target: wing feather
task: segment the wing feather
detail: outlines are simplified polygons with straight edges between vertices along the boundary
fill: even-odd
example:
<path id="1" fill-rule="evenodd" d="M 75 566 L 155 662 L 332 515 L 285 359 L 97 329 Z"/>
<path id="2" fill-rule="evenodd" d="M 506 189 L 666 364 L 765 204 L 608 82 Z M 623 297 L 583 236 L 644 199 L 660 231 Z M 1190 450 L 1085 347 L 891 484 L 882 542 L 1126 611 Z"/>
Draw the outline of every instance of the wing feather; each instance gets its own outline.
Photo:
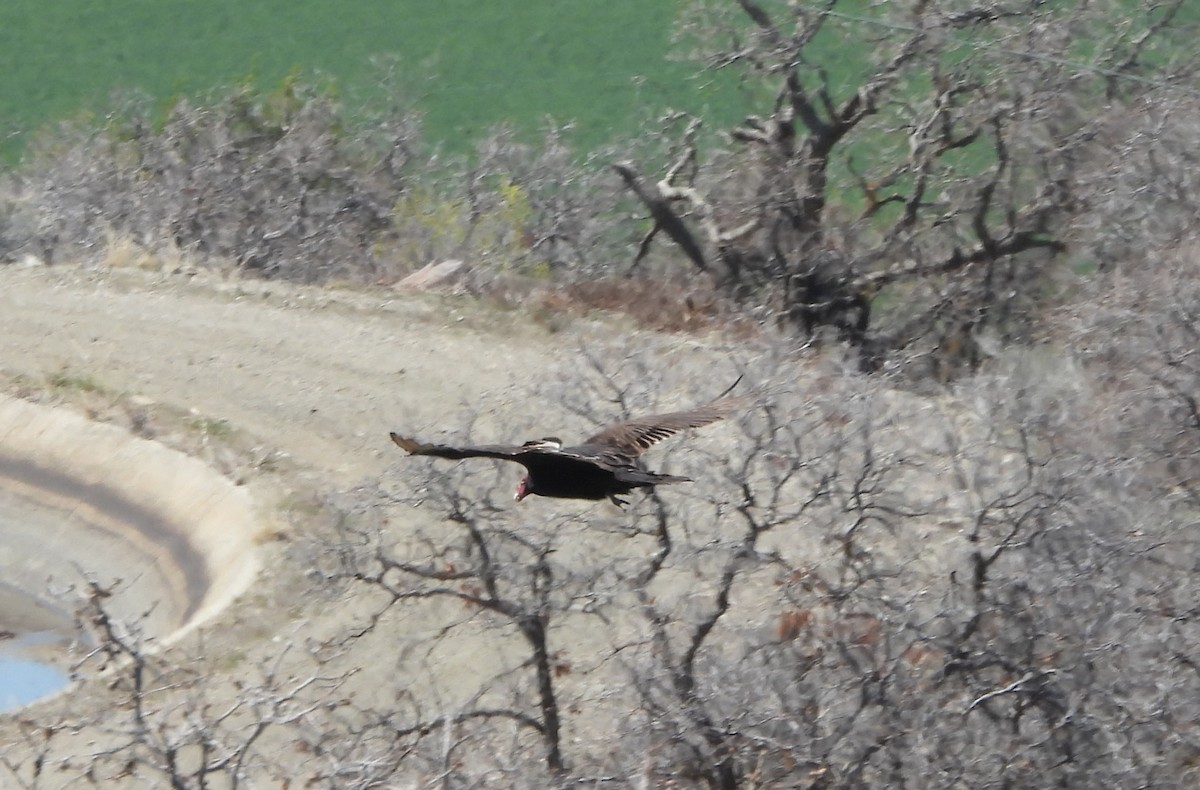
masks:
<path id="1" fill-rule="evenodd" d="M 522 462 L 522 457 L 532 451 L 538 451 L 537 447 L 521 446 L 490 445 L 457 447 L 424 443 L 392 432 L 390 436 L 394 443 L 411 454 L 452 459 L 460 459 L 481 457 Z"/>
<path id="2" fill-rule="evenodd" d="M 585 441 L 585 445 L 595 445 L 604 447 L 630 457 L 636 457 L 656 444 L 686 429 L 702 427 L 725 418 L 747 405 L 750 399 L 746 396 L 731 398 L 723 398 L 706 405 L 688 410 L 635 418 L 610 425 Z"/>
<path id="3" fill-rule="evenodd" d="M 390 436 L 394 443 L 411 454 L 458 460 L 479 457 L 513 461 L 532 468 L 548 469 L 557 464 L 554 457 L 592 464 L 612 472 L 637 470 L 636 460 L 639 455 L 656 444 L 684 430 L 701 427 L 723 419 L 758 399 L 755 394 L 727 397 L 730 387 L 723 396 L 708 404 L 687 410 L 635 418 L 610 425 L 588 439 L 581 446 L 563 448 L 560 440 L 553 438 L 527 442 L 523 446 L 491 445 L 457 447 L 426 443 L 391 432 Z"/>

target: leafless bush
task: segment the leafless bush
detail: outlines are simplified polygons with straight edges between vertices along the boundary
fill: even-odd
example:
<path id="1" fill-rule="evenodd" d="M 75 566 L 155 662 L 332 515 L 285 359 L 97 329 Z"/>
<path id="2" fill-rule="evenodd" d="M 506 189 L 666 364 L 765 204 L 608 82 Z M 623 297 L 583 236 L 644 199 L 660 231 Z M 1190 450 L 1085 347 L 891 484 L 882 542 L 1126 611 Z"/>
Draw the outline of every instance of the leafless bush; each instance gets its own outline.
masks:
<path id="1" fill-rule="evenodd" d="M 654 466 L 698 481 L 660 489 L 623 510 L 593 503 L 510 500 L 515 470 L 485 461 L 458 464 L 405 458 L 385 478 L 334 498 L 329 527 L 295 552 L 311 571 L 311 595 L 342 613 L 320 631 L 308 626 L 282 651 L 267 651 L 248 665 L 211 677 L 168 652 L 148 653 L 93 606 L 98 657 L 109 658 L 107 703 L 102 710 L 64 711 L 59 721 L 30 728 L 2 754 L 27 787 L 53 786 L 46 766 L 91 781 L 162 781 L 189 788 L 289 781 L 322 787 L 793 787 L 1190 786 L 1200 753 L 1195 502 L 1171 493 L 1180 486 L 1160 454 L 1134 458 L 1120 443 L 1119 398 L 1092 368 L 1050 353 L 1008 352 L 982 374 L 939 396 L 918 396 L 834 365 L 742 345 L 735 364 L 646 344 L 591 349 L 582 362 L 547 375 L 537 396 L 545 412 L 517 418 L 511 439 L 550 427 L 568 434 L 623 415 L 653 412 L 714 393 L 740 369 L 767 395 L 739 418 L 655 451 Z M 507 421 L 480 414 L 471 438 L 486 441 Z M 1176 371 L 1166 355 L 1151 370 Z"/>
<path id="2" fill-rule="evenodd" d="M 234 788 L 259 786 L 265 781 L 287 784 L 295 773 L 287 732 L 301 728 L 306 718 L 339 705 L 338 689 L 354 671 L 323 675 L 323 667 L 297 661 L 286 646 L 269 659 L 242 672 L 216 677 L 209 657 L 174 654 L 145 637 L 137 621 L 121 621 L 110 612 L 106 602 L 113 592 L 91 580 L 86 586 L 78 614 L 82 639 L 90 645 L 72 670 L 76 678 L 88 684 L 80 702 L 66 705 L 57 720 L 44 711 L 39 719 L 19 717 L 0 759 L 0 780 L 21 788 L 110 787 Z"/>
<path id="3" fill-rule="evenodd" d="M 472 165 L 443 160 L 420 144 L 416 115 L 401 109 L 352 122 L 338 104 L 307 85 L 291 80 L 266 95 L 244 88 L 207 104 L 181 100 L 161 122 L 139 101 L 113 113 L 105 127 L 69 126 L 34 146 L 4 218 L 4 244 L 11 254 L 30 251 L 47 261 L 100 255 L 111 236 L 130 238 L 151 252 L 169 246 L 208 266 L 226 261 L 254 274 L 310 282 L 338 279 L 387 283 L 427 263 L 456 257 L 470 262 L 474 286 L 484 291 L 517 274 L 531 281 L 588 277 L 608 266 L 602 251 L 613 231 L 600 208 L 616 193 L 615 185 L 575 157 L 552 127 L 537 147 L 520 143 L 511 132 L 499 131 L 482 142 Z"/>
<path id="4" fill-rule="evenodd" d="M 387 727 L 421 735 L 425 750 L 454 728 L 442 765 L 453 786 L 516 786 L 531 776 L 565 785 L 771 787 L 1183 784 L 1198 748 L 1194 626 L 1189 615 L 1197 553 L 1182 512 L 1133 487 L 1114 485 L 1121 460 L 1094 454 L 1097 425 L 1073 422 L 1088 413 L 1086 377 L 1054 376 L 1015 356 L 1013 363 L 937 402 L 900 394 L 878 381 L 828 372 L 808 379 L 803 400 L 783 390 L 717 442 L 699 440 L 672 457 L 700 482 L 691 488 L 663 489 L 624 513 L 535 504 L 539 511 L 505 505 L 506 480 L 478 467 L 409 463 L 395 484 L 355 511 L 331 576 L 376 590 L 379 607 L 347 637 L 423 659 L 400 662 L 438 687 L 442 707 L 405 703 L 406 718 Z M 674 374 L 646 380 L 654 358 L 636 356 L 571 377 L 554 401 L 585 420 L 654 408 L 651 381 L 673 391 Z M 403 614 L 442 597 L 458 604 L 441 608 L 436 632 L 412 633 Z M 482 637 L 492 650 L 473 675 L 443 663 Z M 403 523 L 403 538 L 390 535 L 380 517 Z M 414 514 L 431 509 L 445 520 L 429 525 Z"/>
<path id="5" fill-rule="evenodd" d="M 1128 129 L 1113 123 L 1113 143 L 1121 155 L 1111 166 L 1093 173 L 1092 196 L 1098 215 L 1080 226 L 1082 263 L 1097 270 L 1088 287 L 1067 301 L 1056 325 L 1059 337 L 1070 343 L 1104 390 L 1096 408 L 1109 410 L 1108 422 L 1121 430 L 1102 436 L 1122 448 L 1130 476 L 1163 495 L 1200 503 L 1200 411 L 1196 393 L 1200 391 L 1200 279 L 1197 275 L 1197 172 L 1194 148 L 1188 142 L 1200 123 L 1197 98 L 1173 96 L 1153 111 L 1130 120 Z"/>
<path id="6" fill-rule="evenodd" d="M 1131 483 L 1162 496 L 1188 499 L 1194 508 L 1200 501 L 1200 351 L 1200 277 L 1196 276 L 1196 242 L 1187 240 L 1173 248 L 1149 250 L 1141 261 L 1124 263 L 1098 281 L 1093 289 L 1064 312 L 1060 325 L 1104 394 L 1094 406 L 1110 429 L 1096 439 L 1119 449 Z"/>
<path id="7" fill-rule="evenodd" d="M 774 5 L 740 0 L 692 4 L 682 29 L 711 69 L 736 69 L 775 98 L 767 108 L 730 131 L 735 148 L 706 153 L 698 119 L 674 118 L 667 130 L 679 141 L 676 154 L 659 175 L 646 176 L 633 160 L 614 165 L 655 221 L 639 256 L 656 234 L 674 244 L 691 265 L 743 300 L 770 305 L 783 322 L 809 333 L 826 326 L 863 350 L 868 367 L 897 349 L 937 355 L 970 368 L 980 361 L 980 337 L 1024 341 L 1055 271 L 1052 262 L 1066 249 L 1068 224 L 1083 205 L 1082 165 L 1094 156 L 1108 162 L 1113 150 L 1095 143 L 1109 116 L 1162 98 L 1145 83 L 1174 79 L 1166 69 L 1147 75 L 1146 63 L 1164 59 L 1157 42 L 1174 34 L 1173 21 L 1181 5 L 1094 3 L 1060 6 L 932 2 L 876 4 L 868 14 L 838 3 Z"/>
<path id="8" fill-rule="evenodd" d="M 490 216 L 506 220 L 513 237 L 503 240 L 514 248 L 492 258 L 506 262 L 517 272 L 537 279 L 557 281 L 585 281 L 612 271 L 611 255 L 620 241 L 612 209 L 620 197 L 617 184 L 596 164 L 608 154 L 604 151 L 594 152 L 581 162 L 566 142 L 564 129 L 549 126 L 535 145 L 523 144 L 510 129 L 498 129 L 477 147 L 476 162 L 469 170 L 464 191 L 469 207 L 468 233 L 474 233 L 479 218 Z M 495 278 L 504 274 L 504 268 L 486 267 L 479 272 L 479 278 Z"/>
<path id="9" fill-rule="evenodd" d="M 1164 266 L 1161 253 L 1170 253 L 1193 240 L 1200 208 L 1200 159 L 1192 142 L 1200 128 L 1200 93 L 1165 90 L 1148 96 L 1130 108 L 1106 115 L 1102 122 L 1101 141 L 1113 151 L 1113 156 L 1094 161 L 1084 174 L 1087 209 L 1074 222 L 1081 264 L 1105 274 L 1116 270 L 1135 271 Z"/>
<path id="10" fill-rule="evenodd" d="M 702 284 L 644 278 L 604 277 L 598 279 L 552 283 L 526 298 L 540 316 L 543 311 L 560 316 L 585 315 L 597 310 L 626 314 L 644 328 L 667 332 L 701 333 L 707 330 L 718 330 L 731 337 L 757 335 L 760 331 L 759 324 L 725 296 Z"/>
<path id="11" fill-rule="evenodd" d="M 374 246 L 388 235 L 394 195 L 405 187 L 416 141 L 416 125 L 406 115 L 390 119 L 381 147 L 371 150 L 356 149 L 336 105 L 308 87 L 290 81 L 265 97 L 243 88 L 208 106 L 181 100 L 160 124 L 138 103 L 114 115 L 103 129 L 67 128 L 59 136 L 36 145 L 26 169 L 22 203 L 28 244 L 48 260 L 80 256 L 99 249 L 108 233 L 130 236 L 151 250 L 169 243 L 210 263 L 227 259 L 246 269 L 302 281 L 316 281 L 352 274 L 376 276 L 383 268 Z"/>

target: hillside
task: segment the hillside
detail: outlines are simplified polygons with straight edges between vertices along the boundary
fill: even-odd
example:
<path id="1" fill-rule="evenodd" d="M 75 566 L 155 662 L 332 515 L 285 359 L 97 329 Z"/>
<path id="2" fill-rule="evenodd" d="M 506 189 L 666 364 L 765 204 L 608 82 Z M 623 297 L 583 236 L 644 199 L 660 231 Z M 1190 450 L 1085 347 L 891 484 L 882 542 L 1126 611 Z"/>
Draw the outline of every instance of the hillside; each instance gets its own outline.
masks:
<path id="1" fill-rule="evenodd" d="M 5 720 L 3 772 L 28 784 L 44 764 L 56 768 L 35 786 L 146 787 L 225 775 L 268 786 L 295 780 L 348 788 L 430 781 L 452 759 L 458 786 L 542 786 L 558 776 L 620 776 L 619 787 L 759 766 L 745 787 L 806 786 L 826 775 L 849 787 L 856 769 L 873 778 L 954 763 L 978 779 L 1011 747 L 1032 750 L 1008 771 L 1034 787 L 1045 770 L 1063 777 L 1128 774 L 1172 781 L 1188 773 L 1169 739 L 1101 752 L 1116 733 L 1195 735 L 1195 678 L 1161 649 L 1194 650 L 1194 628 L 1180 612 L 1193 604 L 1195 543 L 1187 527 L 1189 481 L 1156 498 L 1156 476 L 1183 474 L 1189 457 L 1177 446 L 1174 472 L 1159 468 L 1155 433 L 1144 429 L 1115 457 L 1116 438 L 1146 416 L 1121 402 L 1129 393 L 1147 410 L 1170 401 L 1136 396 L 1133 379 L 1096 398 L 1106 379 L 1048 347 L 1008 356 L 952 390 L 921 395 L 845 369 L 836 353 L 800 355 L 764 341 L 637 332 L 611 318 L 561 322 L 552 333 L 521 311 L 500 311 L 464 297 L 306 287 L 189 272 L 10 266 L 0 296 L 0 369 L 7 392 L 82 412 L 197 456 L 252 493 L 264 520 L 260 576 L 222 617 L 161 654 L 120 627 L 99 643 L 112 661 L 104 680 Z M 390 428 L 423 436 L 507 440 L 550 430 L 572 437 L 625 412 L 674 408 L 716 394 L 741 369 L 763 400 L 742 416 L 654 451 L 651 466 L 696 478 L 629 506 L 510 497 L 517 473 L 506 464 L 425 462 L 404 457 L 385 438 Z M 672 751 L 711 715 L 739 757 Z M 879 737 L 898 745 L 901 765 L 875 762 Z M 1045 720 L 1068 704 L 1087 716 L 1087 726 Z M 1145 487 L 1111 484 L 1136 463 Z M 1087 763 L 1062 762 L 1062 748 L 1092 750 Z M 92 599 L 89 623 L 108 623 L 102 599 Z M 1144 704 L 1160 712 L 1131 723 L 1125 711 Z M 446 732 L 458 732 L 463 747 L 444 745 Z M 1153 675 L 1157 693 L 1137 685 Z"/>
<path id="2" fill-rule="evenodd" d="M 0 721 L 0 783 L 34 787 L 614 788 L 1191 787 L 1200 783 L 1200 362 L 1198 56 L 1186 47 L 1192 3 L 869 4 L 880 16 L 864 20 L 859 5 L 726 1 L 692 5 L 682 34 L 718 75 L 738 75 L 756 110 L 727 125 L 713 112 L 664 116 L 616 149 L 591 154 L 572 146 L 573 131 L 549 127 L 535 141 L 501 129 L 464 159 L 439 154 L 411 105 L 386 103 L 365 126 L 351 104 L 300 78 L 129 113 L 45 136 L 0 184 L 0 386 L 22 410 L 48 406 L 84 415 L 93 431 L 215 471 L 217 487 L 252 499 L 260 575 L 219 619 L 165 648 L 147 628 L 156 610 L 190 611 L 200 557 L 183 544 L 159 584 L 181 593 L 122 608 L 108 589 L 89 582 L 79 608 L 78 690 Z M 387 440 L 388 431 L 444 444 L 587 437 L 609 422 L 703 405 L 736 380 L 740 407 L 720 421 L 646 449 L 647 468 L 684 479 L 615 504 L 512 495 L 521 470 L 505 460 L 410 457 Z M 154 480 L 110 453 L 61 490 Z M 528 28 L 515 41 L 539 69 L 589 61 Z M 172 519 L 144 518 L 136 536 L 191 519 L 192 505 L 175 501 Z M 52 439 L 86 457 L 91 443 L 63 422 Z M 10 435 L 33 446 L 26 412 L 7 408 Z M 171 497 L 175 486 L 147 483 L 147 497 Z M 36 522 L 18 544 L 39 546 Z"/>

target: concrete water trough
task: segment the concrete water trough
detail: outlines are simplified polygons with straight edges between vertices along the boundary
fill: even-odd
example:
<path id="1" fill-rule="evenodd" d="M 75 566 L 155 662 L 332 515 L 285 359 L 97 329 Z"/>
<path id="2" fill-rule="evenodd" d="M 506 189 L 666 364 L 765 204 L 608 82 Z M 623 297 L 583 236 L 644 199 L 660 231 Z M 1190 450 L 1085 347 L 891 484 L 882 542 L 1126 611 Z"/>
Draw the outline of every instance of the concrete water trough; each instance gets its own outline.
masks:
<path id="1" fill-rule="evenodd" d="M 34 669 L 53 666 L 57 652 L 77 636 L 73 629 L 73 607 L 89 579 L 114 590 L 106 605 L 111 616 L 139 628 L 149 644 L 169 644 L 222 610 L 252 582 L 257 570 L 256 552 L 257 520 L 249 493 L 198 460 L 110 425 L 92 422 L 69 410 L 46 407 L 0 394 L 0 667 L 7 660 L 9 682 L 33 684 L 24 694 L 0 677 L 0 710 L 8 699 L 32 700 L 44 681 Z"/>

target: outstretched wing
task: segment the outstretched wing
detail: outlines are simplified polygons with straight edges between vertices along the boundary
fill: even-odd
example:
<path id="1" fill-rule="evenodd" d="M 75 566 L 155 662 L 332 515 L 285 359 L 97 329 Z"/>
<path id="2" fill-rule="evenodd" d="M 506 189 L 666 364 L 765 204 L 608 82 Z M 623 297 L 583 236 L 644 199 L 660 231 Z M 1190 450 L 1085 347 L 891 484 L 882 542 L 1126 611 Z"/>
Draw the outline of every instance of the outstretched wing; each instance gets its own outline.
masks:
<path id="1" fill-rule="evenodd" d="M 701 427 L 723 419 L 747 405 L 750 399 L 744 396 L 731 398 L 721 398 L 707 405 L 688 410 L 631 419 L 608 426 L 600 432 L 586 440 L 585 445 L 596 445 L 612 450 L 631 458 L 635 457 L 659 442 L 683 430 Z"/>
<path id="2" fill-rule="evenodd" d="M 547 442 L 531 442 L 523 446 L 486 445 L 478 446 L 456 447 L 423 443 L 411 438 L 403 437 L 392 431 L 389 435 L 394 443 L 412 455 L 430 456 L 451 459 L 462 459 L 480 457 L 509 460 L 524 464 L 525 457 L 531 452 L 544 451 L 552 446 Z"/>

